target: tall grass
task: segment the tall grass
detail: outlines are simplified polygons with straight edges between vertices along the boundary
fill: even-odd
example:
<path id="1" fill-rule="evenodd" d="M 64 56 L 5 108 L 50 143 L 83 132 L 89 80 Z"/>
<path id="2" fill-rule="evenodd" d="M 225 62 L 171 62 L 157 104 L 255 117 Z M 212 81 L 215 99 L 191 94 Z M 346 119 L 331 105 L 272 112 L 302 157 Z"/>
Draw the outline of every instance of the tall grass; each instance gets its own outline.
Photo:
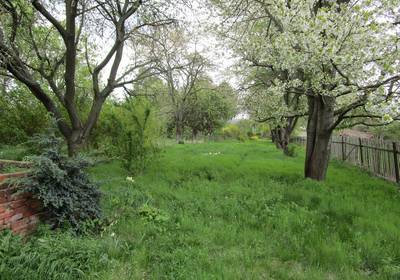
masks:
<path id="1" fill-rule="evenodd" d="M 134 182 L 126 180 L 127 174 L 118 162 L 99 165 L 92 170 L 92 174 L 102 185 L 104 193 L 103 206 L 111 224 L 101 236 L 75 237 L 68 233 L 51 233 L 45 231 L 25 242 L 4 233 L 0 240 L 0 279 L 367 279 L 400 279 L 400 197 L 395 185 L 373 177 L 357 169 L 334 162 L 329 169 L 327 182 L 321 183 L 303 179 L 302 172 L 303 157 L 289 158 L 284 156 L 269 143 L 259 141 L 246 143 L 230 142 L 168 146 L 161 160 L 153 164 L 144 175 L 134 178 Z"/>

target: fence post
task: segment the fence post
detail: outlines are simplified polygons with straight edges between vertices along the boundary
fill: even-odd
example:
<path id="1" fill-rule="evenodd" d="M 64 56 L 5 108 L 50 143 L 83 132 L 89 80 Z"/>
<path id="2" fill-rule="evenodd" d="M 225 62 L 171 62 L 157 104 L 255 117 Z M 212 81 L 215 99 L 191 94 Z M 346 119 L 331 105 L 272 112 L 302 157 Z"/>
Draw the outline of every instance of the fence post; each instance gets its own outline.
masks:
<path id="1" fill-rule="evenodd" d="M 396 142 L 393 142 L 393 146 L 394 162 L 395 169 L 396 181 L 398 183 L 400 183 L 400 176 L 399 169 L 398 158 L 397 154 L 398 154 Z"/>
<path id="2" fill-rule="evenodd" d="M 363 168 L 364 164 L 363 149 L 362 143 L 362 139 L 360 138 L 359 137 L 359 141 L 360 157 L 361 165 Z"/>
<path id="3" fill-rule="evenodd" d="M 344 136 L 342 136 L 341 146 L 342 150 L 342 160 L 345 161 L 346 160 L 345 153 L 345 149 L 344 142 L 345 144 L 344 140 Z"/>

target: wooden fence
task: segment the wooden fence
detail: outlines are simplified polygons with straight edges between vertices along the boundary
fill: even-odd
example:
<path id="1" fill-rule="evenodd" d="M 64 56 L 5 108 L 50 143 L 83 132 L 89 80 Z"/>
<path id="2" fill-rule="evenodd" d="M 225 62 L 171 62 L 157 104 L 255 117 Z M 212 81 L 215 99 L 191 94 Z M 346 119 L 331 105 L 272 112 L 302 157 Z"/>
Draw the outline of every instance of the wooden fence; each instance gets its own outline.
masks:
<path id="1" fill-rule="evenodd" d="M 331 143 L 331 159 L 341 160 L 360 167 L 370 172 L 375 175 L 389 180 L 395 182 L 400 183 L 399 160 L 400 148 L 400 144 L 395 142 L 390 142 L 379 139 L 364 139 L 351 137 L 337 136 L 332 136 Z M 294 137 L 292 140 L 293 143 L 297 143 L 302 145 L 306 144 L 306 137 Z"/>

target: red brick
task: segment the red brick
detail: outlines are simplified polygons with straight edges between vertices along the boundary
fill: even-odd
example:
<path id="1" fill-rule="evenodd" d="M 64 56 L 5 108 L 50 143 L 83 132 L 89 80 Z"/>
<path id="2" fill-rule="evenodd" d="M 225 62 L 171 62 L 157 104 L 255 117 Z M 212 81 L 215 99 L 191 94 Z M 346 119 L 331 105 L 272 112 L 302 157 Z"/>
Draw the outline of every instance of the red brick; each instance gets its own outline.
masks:
<path id="1" fill-rule="evenodd" d="M 19 200 L 23 200 L 21 199 L 27 200 L 31 199 L 31 194 L 23 193 L 16 193 L 14 192 L 11 196 L 11 200 L 14 201 Z"/>
<path id="2" fill-rule="evenodd" d="M 1 192 L 0 193 L 0 204 L 8 202 L 9 198 L 8 197 L 7 192 L 3 191 Z"/>
<path id="3" fill-rule="evenodd" d="M 8 220 L 9 218 L 13 216 L 14 212 L 10 210 L 7 210 L 1 214 L 0 215 L 0 220 L 5 219 L 3 220 Z"/>
<path id="4" fill-rule="evenodd" d="M 23 218 L 23 214 L 22 213 L 18 213 L 16 214 L 15 214 L 11 217 L 10 217 L 9 221 L 12 223 L 18 220 L 21 220 Z"/>
<path id="5" fill-rule="evenodd" d="M 11 204 L 9 204 L 12 209 L 16 209 L 20 207 L 25 205 L 26 203 L 26 199 L 17 199 L 19 200 L 15 200 L 11 202 L 9 203 Z"/>
<path id="6" fill-rule="evenodd" d="M 17 193 L 21 190 L 20 186 L 11 186 L 6 184 L 2 184 L 0 190 L 0 231 L 4 229 L 9 228 L 15 233 L 22 235 L 27 235 L 36 229 L 42 218 L 45 219 L 45 214 L 43 211 L 43 204 L 38 200 L 33 198 L 31 193 Z"/>
<path id="7" fill-rule="evenodd" d="M 40 220 L 41 214 L 34 214 L 36 215 L 31 215 L 33 216 L 29 217 L 30 223 L 35 224 L 39 222 Z"/>
<path id="8" fill-rule="evenodd" d="M 27 228 L 29 225 L 29 219 L 22 219 L 11 223 L 11 229 L 14 231 L 18 231 L 22 229 Z"/>
<path id="9" fill-rule="evenodd" d="M 14 210 L 16 212 L 14 213 L 19 213 L 23 215 L 23 217 L 29 217 L 37 213 L 37 211 L 35 211 L 30 208 L 26 206 L 22 206 Z"/>

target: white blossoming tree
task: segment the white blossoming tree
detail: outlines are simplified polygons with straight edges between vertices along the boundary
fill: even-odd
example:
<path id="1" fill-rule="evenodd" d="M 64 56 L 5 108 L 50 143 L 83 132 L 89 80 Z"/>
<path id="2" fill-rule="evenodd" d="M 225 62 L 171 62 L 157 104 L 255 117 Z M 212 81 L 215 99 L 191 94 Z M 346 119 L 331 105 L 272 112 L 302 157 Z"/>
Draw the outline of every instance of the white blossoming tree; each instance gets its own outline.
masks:
<path id="1" fill-rule="evenodd" d="M 243 82 L 243 89 L 245 90 L 244 103 L 245 110 L 252 118 L 258 122 L 265 122 L 269 124 L 271 133 L 271 137 L 277 148 L 283 150 L 284 154 L 289 155 L 289 148 L 290 138 L 300 117 L 306 115 L 306 97 L 286 91 L 280 79 L 284 79 L 284 77 L 276 75 L 271 69 L 264 69 L 257 66 L 256 68 L 250 67 L 250 70 Z M 253 61 L 251 65 L 255 65 Z"/>
<path id="2" fill-rule="evenodd" d="M 330 152 L 330 140 L 333 130 L 344 121 L 348 122 L 369 124 L 382 123 L 396 119 L 399 113 L 397 102 L 399 90 L 399 50 L 400 45 L 397 14 L 399 14 L 398 1 L 390 0 L 377 1 L 371 0 L 245 0 L 213 0 L 224 18 L 222 26 L 224 36 L 236 52 L 247 61 L 254 61 L 253 65 L 274 71 L 277 75 L 282 96 L 288 93 L 296 94 L 307 98 L 307 142 L 305 168 L 305 176 L 317 180 L 325 180 Z M 265 100 L 270 97 L 266 93 Z"/>

